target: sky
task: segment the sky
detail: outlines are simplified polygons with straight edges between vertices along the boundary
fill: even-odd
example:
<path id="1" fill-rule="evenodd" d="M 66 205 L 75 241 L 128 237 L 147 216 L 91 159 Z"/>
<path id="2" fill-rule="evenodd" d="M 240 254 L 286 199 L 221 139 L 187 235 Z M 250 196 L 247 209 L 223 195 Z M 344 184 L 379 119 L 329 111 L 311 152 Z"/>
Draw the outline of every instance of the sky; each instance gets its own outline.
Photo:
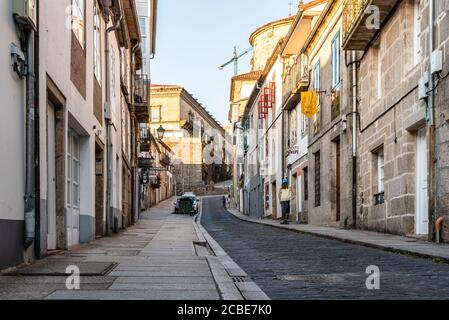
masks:
<path id="1" fill-rule="evenodd" d="M 230 80 L 234 73 L 233 63 L 221 72 L 217 67 L 232 58 L 234 45 L 240 53 L 250 47 L 249 40 L 249 35 L 259 27 L 269 22 L 287 17 L 290 11 L 289 3 L 293 3 L 292 10 L 294 14 L 299 0 L 159 0 L 158 5 L 158 16 L 156 54 L 152 64 L 152 83 L 181 85 L 189 92 L 222 124 L 228 123 L 227 117 L 229 108 L 230 86 Z M 239 60 L 239 73 L 250 72 L 250 59 L 253 53 L 249 53 L 243 58 Z"/>

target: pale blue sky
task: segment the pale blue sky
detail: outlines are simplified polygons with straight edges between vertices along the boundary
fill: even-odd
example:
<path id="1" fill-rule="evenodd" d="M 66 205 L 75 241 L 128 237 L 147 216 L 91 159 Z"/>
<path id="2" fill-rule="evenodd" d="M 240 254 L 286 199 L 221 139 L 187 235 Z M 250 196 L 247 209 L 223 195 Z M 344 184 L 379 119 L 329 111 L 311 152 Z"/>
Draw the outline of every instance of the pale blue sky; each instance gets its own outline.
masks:
<path id="1" fill-rule="evenodd" d="M 174 84 L 183 86 L 208 109 L 213 116 L 223 124 L 228 122 L 227 117 L 229 102 L 230 79 L 234 73 L 234 68 L 232 64 L 223 71 L 218 70 L 218 66 L 230 59 L 233 52 L 233 46 L 237 45 L 239 52 L 249 48 L 249 35 L 259 27 L 271 21 L 289 16 L 289 2 L 293 3 L 292 8 L 294 14 L 299 0 L 160 0 L 158 11 L 157 49 L 155 58 L 152 62 L 152 83 L 157 84 Z M 241 73 L 249 71 L 251 53 L 239 61 L 239 69 Z"/>

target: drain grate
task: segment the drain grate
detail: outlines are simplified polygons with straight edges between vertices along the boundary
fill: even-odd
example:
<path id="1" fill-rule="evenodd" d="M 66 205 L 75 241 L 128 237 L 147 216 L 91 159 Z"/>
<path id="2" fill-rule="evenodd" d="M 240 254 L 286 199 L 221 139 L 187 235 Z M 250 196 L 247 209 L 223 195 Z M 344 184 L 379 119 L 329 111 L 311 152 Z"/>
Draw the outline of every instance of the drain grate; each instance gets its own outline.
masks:
<path id="1" fill-rule="evenodd" d="M 246 281 L 245 277 L 232 277 L 233 282 L 236 283 L 242 283 Z"/>

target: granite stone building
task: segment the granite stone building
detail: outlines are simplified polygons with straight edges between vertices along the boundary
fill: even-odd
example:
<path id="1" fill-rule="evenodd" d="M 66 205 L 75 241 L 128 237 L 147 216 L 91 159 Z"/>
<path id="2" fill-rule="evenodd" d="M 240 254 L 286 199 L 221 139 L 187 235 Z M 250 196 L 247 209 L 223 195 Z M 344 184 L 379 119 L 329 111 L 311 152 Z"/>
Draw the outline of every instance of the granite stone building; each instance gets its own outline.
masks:
<path id="1" fill-rule="evenodd" d="M 214 183 L 229 179 L 229 173 L 225 162 L 226 144 L 226 134 L 223 128 L 195 98 L 182 87 L 173 85 L 153 85 L 151 87 L 151 115 L 149 123 L 149 127 L 153 135 L 157 136 L 157 129 L 162 127 L 165 131 L 163 142 L 169 146 L 174 153 L 173 172 L 175 189 L 177 194 L 191 191 L 200 194 L 213 190 Z"/>
<path id="2" fill-rule="evenodd" d="M 300 1 L 298 12 L 286 34 L 278 39 L 279 53 L 273 49 L 261 59 L 253 59 L 253 66 L 265 65 L 248 98 L 241 100 L 246 107 L 242 119 L 235 110 L 241 106 L 239 96 L 232 97 L 234 112 L 233 121 L 242 121 L 245 132 L 235 151 L 236 157 L 244 155 L 243 174 L 234 177 L 243 191 L 244 204 L 238 208 L 245 213 L 262 217 L 279 218 L 276 187 L 282 177 L 287 177 L 296 195 L 291 207 L 292 222 L 341 228 L 357 228 L 428 239 L 448 241 L 449 139 L 448 129 L 449 73 L 449 1 L 413 0 L 381 1 L 331 0 L 304 3 Z M 258 104 L 268 80 L 275 83 L 275 87 L 282 92 L 282 106 L 277 106 L 278 101 L 266 110 Z M 279 61 L 282 65 L 282 82 L 274 80 L 275 66 Z M 305 103 L 301 98 L 304 92 L 317 96 L 316 103 Z M 275 174 L 268 183 L 261 177 L 268 167 Z M 250 196 L 255 193 L 252 199 L 260 198 L 261 205 L 254 206 Z M 268 36 L 261 40 L 252 42 L 267 44 Z M 232 90 L 238 89 L 233 78 Z"/>
<path id="3" fill-rule="evenodd" d="M 448 132 L 447 128 L 449 83 L 447 76 L 449 69 L 449 1 L 432 1 L 405 0 L 392 2 L 381 9 L 381 28 L 376 32 L 366 28 L 363 18 L 360 23 L 353 23 L 350 16 L 344 17 L 346 23 L 343 29 L 343 49 L 358 51 L 357 86 L 358 110 L 360 118 L 359 139 L 359 169 L 358 218 L 357 225 L 361 228 L 396 234 L 423 237 L 433 240 L 435 236 L 435 225 L 441 217 L 442 239 L 448 240 L 448 160 Z M 437 64 L 436 69 L 431 70 L 428 63 Z M 362 15 L 363 7 L 358 7 L 357 15 Z M 439 55 L 442 65 L 435 61 Z M 373 1 L 374 6 L 379 1 Z"/>

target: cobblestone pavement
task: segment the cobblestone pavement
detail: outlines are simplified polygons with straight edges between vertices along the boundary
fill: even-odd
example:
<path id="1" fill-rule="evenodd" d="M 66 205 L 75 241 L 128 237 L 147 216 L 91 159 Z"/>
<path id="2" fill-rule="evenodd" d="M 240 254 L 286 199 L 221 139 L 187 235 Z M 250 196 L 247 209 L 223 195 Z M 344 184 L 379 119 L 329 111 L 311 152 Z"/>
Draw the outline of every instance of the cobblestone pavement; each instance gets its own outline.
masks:
<path id="1" fill-rule="evenodd" d="M 267 295 L 273 300 L 292 299 L 449 299 L 449 265 L 428 260 L 387 252 L 380 250 L 297 233 L 287 230 L 241 221 L 223 209 L 220 198 L 208 198 L 203 200 L 203 209 L 202 224 L 210 234 L 242 269 L 244 269 Z M 380 290 L 367 290 L 366 281 L 369 275 L 365 273 L 368 266 L 379 266 L 380 273 Z"/>
<path id="2" fill-rule="evenodd" d="M 141 215 L 141 219 L 136 225 L 117 235 L 103 238 L 70 251 L 52 256 L 19 270 L 13 275 L 0 276 L 0 300 L 11 299 L 47 299 L 130 300 L 216 300 L 220 299 L 215 282 L 206 258 L 197 255 L 193 243 L 198 239 L 190 216 L 170 214 L 173 210 L 173 200 L 169 200 Z M 69 265 L 79 266 L 81 274 L 80 290 L 67 290 L 65 284 L 67 277 L 64 272 Z"/>

